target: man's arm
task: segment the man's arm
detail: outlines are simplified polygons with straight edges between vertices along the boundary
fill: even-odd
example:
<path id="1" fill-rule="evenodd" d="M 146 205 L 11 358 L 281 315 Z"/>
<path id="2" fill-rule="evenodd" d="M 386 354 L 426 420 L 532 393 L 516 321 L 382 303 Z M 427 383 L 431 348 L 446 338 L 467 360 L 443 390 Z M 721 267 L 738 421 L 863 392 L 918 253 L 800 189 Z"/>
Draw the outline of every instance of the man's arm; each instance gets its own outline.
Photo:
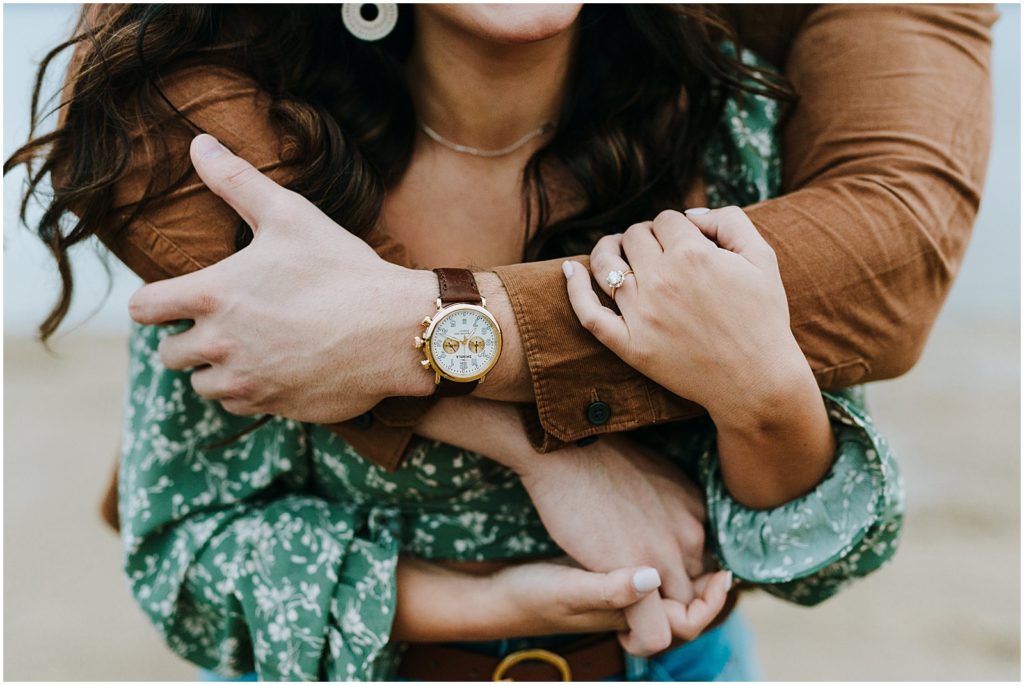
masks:
<path id="1" fill-rule="evenodd" d="M 995 15 L 989 8 L 825 7 L 812 14 L 797 36 L 786 71 L 802 98 L 786 130 L 787 196 L 747 209 L 752 219 L 777 252 L 790 301 L 795 333 L 822 386 L 833 387 L 904 372 L 917 355 L 960 261 L 978 201 L 989 135 L 988 29 Z M 480 274 L 482 288 L 510 340 L 499 366 L 479 391 L 484 398 L 527 399 L 524 369 L 528 369 L 537 411 L 526 412 L 533 443 L 550 450 L 569 440 L 692 416 L 701 410 L 649 381 L 618 359 L 581 328 L 569 304 L 559 261 L 496 268 L 507 298 L 492 275 Z M 104 238 L 116 253 L 149 280 L 199 269 L 231 253 L 232 210 L 194 178 L 125 232 Z M 227 136 L 225 142 L 272 175 L 281 175 L 274 134 L 256 85 L 216 72 L 170 79 L 166 90 L 192 103 L 191 118 L 201 126 Z M 395 311 L 429 311 L 434 296 L 420 273 L 404 286 L 396 278 L 385 291 L 394 308 L 385 307 L 390 341 L 415 334 L 415 321 L 399 320 Z M 380 370 L 346 364 L 338 373 L 373 371 L 394 394 L 421 395 L 430 391 L 410 367 L 416 356 L 397 354 L 378 359 Z M 356 447 L 376 462 L 394 465 L 416 416 L 408 423 L 380 421 L 367 428 L 352 428 L 361 435 L 389 430 L 388 440 L 363 439 Z M 119 193 L 125 207 L 137 199 L 150 165 L 143 155 Z M 381 459 L 374 446 L 387 444 L 392 453 Z M 296 345 L 292 325 L 279 332 Z M 385 330 L 378 320 L 364 327 Z M 333 294 L 352 289 L 343 283 Z"/>
<path id="2" fill-rule="evenodd" d="M 790 304 L 794 333 L 822 388 L 834 388 L 904 374 L 916 361 L 962 259 L 979 203 L 990 141 L 991 97 L 989 74 L 990 28 L 997 15 L 989 6 L 858 5 L 821 7 L 810 14 L 794 38 L 784 71 L 801 97 L 784 129 L 784 196 L 746 208 L 748 215 L 776 252 Z M 702 409 L 643 378 L 602 347 L 576 320 L 566 298 L 560 260 L 496 268 L 511 301 L 536 399 L 536 411 L 525 414 L 533 441 L 542 452 L 591 435 L 691 417 Z M 480 392 L 498 394 L 497 384 Z"/>

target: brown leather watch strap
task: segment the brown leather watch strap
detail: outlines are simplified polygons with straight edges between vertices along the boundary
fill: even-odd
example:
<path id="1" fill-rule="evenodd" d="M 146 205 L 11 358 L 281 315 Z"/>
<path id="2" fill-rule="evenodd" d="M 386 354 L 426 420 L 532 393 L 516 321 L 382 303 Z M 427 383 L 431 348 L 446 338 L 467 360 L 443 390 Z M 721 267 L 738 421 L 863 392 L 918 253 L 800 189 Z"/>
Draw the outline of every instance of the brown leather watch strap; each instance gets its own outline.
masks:
<path id="1" fill-rule="evenodd" d="M 433 270 L 438 276 L 440 295 L 442 306 L 458 303 L 481 304 L 482 300 L 474 275 L 471 270 L 456 268 L 438 268 Z"/>
<path id="2" fill-rule="evenodd" d="M 442 376 L 440 380 L 436 386 L 434 396 L 439 397 L 454 397 L 467 395 L 472 393 L 479 384 L 479 380 L 467 382 L 457 382 Z"/>
<path id="3" fill-rule="evenodd" d="M 439 289 L 439 296 L 443 306 L 460 303 L 480 305 L 483 300 L 472 271 L 459 268 L 437 268 L 432 271 L 438 275 Z M 479 381 L 465 382 L 458 382 L 442 377 L 437 386 L 434 395 L 438 397 L 449 397 L 467 395 L 473 392 L 479 384 Z"/>

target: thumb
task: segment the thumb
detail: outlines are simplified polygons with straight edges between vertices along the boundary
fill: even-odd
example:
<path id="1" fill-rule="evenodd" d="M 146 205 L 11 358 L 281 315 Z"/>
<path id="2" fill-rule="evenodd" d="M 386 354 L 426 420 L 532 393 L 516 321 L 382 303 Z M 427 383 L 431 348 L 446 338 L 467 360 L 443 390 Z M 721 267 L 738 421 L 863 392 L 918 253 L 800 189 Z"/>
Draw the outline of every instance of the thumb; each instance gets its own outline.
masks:
<path id="1" fill-rule="evenodd" d="M 567 601 L 570 608 L 577 612 L 623 609 L 634 604 L 661 586 L 661 579 L 657 570 L 650 567 L 632 567 L 620 569 L 607 573 L 586 572 L 566 590 L 568 594 Z"/>
<path id="2" fill-rule="evenodd" d="M 247 161 L 233 154 L 213 136 L 205 133 L 193 139 L 190 148 L 192 162 L 203 183 L 213 192 L 227 202 L 255 232 L 259 230 L 261 219 L 265 219 L 272 202 L 285 190 L 254 167 Z"/>

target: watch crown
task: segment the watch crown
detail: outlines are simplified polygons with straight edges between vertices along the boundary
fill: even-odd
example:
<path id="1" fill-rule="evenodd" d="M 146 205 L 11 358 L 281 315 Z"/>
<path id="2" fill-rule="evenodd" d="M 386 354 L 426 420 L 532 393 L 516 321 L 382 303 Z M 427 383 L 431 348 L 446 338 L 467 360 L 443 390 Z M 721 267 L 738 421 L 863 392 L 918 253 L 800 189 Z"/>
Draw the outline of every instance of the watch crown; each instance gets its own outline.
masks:
<path id="1" fill-rule="evenodd" d="M 431 317 L 427 316 L 425 316 L 421 322 L 421 326 L 427 327 L 430 325 L 431 321 Z"/>
<path id="2" fill-rule="evenodd" d="M 425 359 L 420 362 L 423 367 L 425 368 L 429 368 L 430 366 L 430 361 L 426 359 Z"/>
<path id="3" fill-rule="evenodd" d="M 423 339 L 418 336 L 414 336 L 414 346 L 418 349 L 422 347 L 424 343 Z"/>

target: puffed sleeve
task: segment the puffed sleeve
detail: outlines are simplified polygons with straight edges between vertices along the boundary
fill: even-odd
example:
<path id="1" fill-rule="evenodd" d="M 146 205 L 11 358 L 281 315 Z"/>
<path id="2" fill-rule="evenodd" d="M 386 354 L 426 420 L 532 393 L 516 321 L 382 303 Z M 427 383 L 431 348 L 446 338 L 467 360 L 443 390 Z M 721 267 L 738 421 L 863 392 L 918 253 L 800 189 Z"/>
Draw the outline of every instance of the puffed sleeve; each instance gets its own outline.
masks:
<path id="1" fill-rule="evenodd" d="M 823 394 L 836 438 L 837 450 L 832 469 L 812 492 L 769 511 L 746 508 L 730 496 L 721 477 L 719 462 L 712 439 L 701 457 L 701 478 L 706 492 L 708 516 L 716 553 L 723 566 L 733 572 L 734 576 L 782 598 L 803 605 L 815 605 L 836 594 L 845 585 L 878 569 L 895 554 L 904 511 L 902 482 L 892 450 L 865 410 L 862 388 Z"/>
<path id="2" fill-rule="evenodd" d="M 125 568 L 136 600 L 175 652 L 198 665 L 227 676 L 256 670 L 262 680 L 377 680 L 386 677 L 394 659 L 389 637 L 395 608 L 395 570 L 398 552 L 397 523 L 379 510 L 367 516 L 353 505 L 325 500 L 311 492 L 309 450 L 303 424 L 277 417 L 249 432 L 256 419 L 229 415 L 217 403 L 204 400 L 193 392 L 186 373 L 169 371 L 159 362 L 157 346 L 169 329 L 136 326 L 131 337 L 130 377 L 120 473 L 119 500 Z"/>

